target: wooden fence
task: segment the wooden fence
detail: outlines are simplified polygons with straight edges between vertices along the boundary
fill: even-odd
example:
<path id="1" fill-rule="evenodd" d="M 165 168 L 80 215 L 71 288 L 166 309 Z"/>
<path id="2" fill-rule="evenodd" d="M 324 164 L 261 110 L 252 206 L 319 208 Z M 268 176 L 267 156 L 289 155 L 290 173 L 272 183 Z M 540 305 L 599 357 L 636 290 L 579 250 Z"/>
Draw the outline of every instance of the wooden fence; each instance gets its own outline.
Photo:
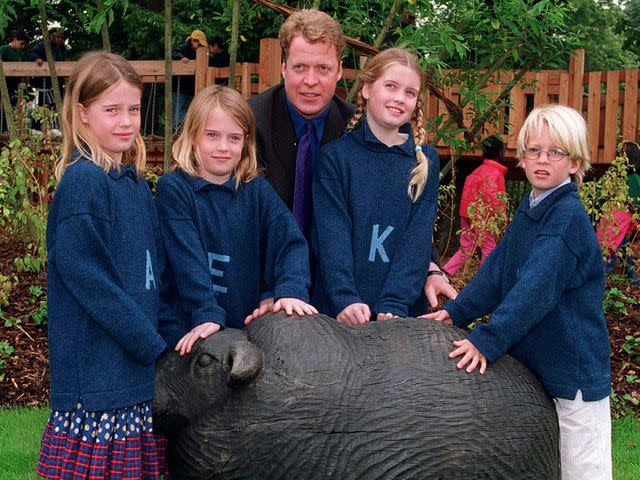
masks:
<path id="1" fill-rule="evenodd" d="M 609 164 L 614 157 L 617 143 L 623 140 L 638 141 L 640 121 L 640 97 L 638 93 L 639 70 L 596 72 L 584 73 L 584 50 L 579 50 L 572 56 L 569 70 L 546 70 L 526 73 L 521 82 L 511 91 L 509 107 L 499 113 L 498 127 L 507 147 L 507 157 L 514 157 L 517 134 L 527 115 L 535 106 L 550 102 L 557 102 L 571 105 L 582 112 L 587 120 L 590 139 L 590 152 L 593 164 Z M 280 82 L 281 49 L 277 39 L 262 39 L 260 45 L 260 63 L 241 63 L 236 66 L 237 87 L 246 99 Z M 173 61 L 173 75 L 195 75 L 196 91 L 218 80 L 228 78 L 229 68 L 208 67 L 208 59 L 205 47 L 198 49 L 196 61 L 187 62 Z M 49 70 L 46 62 L 40 67 L 30 62 L 4 62 L 5 76 L 30 77 L 49 77 Z M 164 83 L 164 60 L 131 62 L 146 83 Z M 430 119 L 442 114 L 447 115 L 444 105 L 431 93 L 425 101 L 426 117 Z M 512 77 L 513 72 L 508 72 L 489 87 L 489 91 L 498 96 Z M 148 141 L 150 160 L 161 159 L 162 141 L 153 139 Z M 56 62 L 56 71 L 60 77 L 69 76 L 75 62 Z M 445 95 L 457 104 L 460 96 L 458 86 L 452 86 L 446 90 Z M 354 81 L 358 72 L 354 69 L 343 69 L 343 77 L 348 81 Z M 450 154 L 449 148 L 441 141 L 437 146 L 440 154 L 446 159 Z M 464 154 L 463 159 L 480 157 L 479 150 Z M 486 134 L 495 132 L 496 126 L 485 125 Z M 470 123 L 470 118 L 465 115 L 465 124 Z"/>

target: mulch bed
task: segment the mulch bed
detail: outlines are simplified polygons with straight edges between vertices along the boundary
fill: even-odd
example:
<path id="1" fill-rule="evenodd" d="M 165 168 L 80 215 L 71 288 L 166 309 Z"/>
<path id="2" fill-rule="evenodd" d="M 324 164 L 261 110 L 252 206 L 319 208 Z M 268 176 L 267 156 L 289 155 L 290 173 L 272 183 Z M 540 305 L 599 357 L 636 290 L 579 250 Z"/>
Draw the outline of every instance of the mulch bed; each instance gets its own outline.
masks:
<path id="1" fill-rule="evenodd" d="M 36 327 L 29 314 L 34 308 L 28 286 L 35 285 L 45 286 L 45 280 L 32 273 L 18 273 L 13 261 L 15 257 L 25 255 L 26 249 L 24 245 L 14 242 L 0 243 L 0 274 L 8 276 L 17 275 L 20 281 L 11 291 L 9 305 L 1 307 L 4 317 L 14 316 L 23 319 L 19 327 L 4 327 L 4 318 L 0 322 L 0 342 L 6 341 L 13 346 L 15 350 L 11 359 L 6 360 L 6 372 L 4 380 L 0 382 L 0 406 L 17 406 L 21 405 L 34 406 L 46 404 L 49 397 L 48 352 L 46 328 Z M 620 398 L 627 393 L 640 401 L 640 383 L 629 383 L 626 379 L 626 375 L 637 375 L 640 379 L 640 364 L 623 350 L 626 336 L 640 337 L 640 305 L 627 305 L 629 315 L 621 317 L 609 315 L 607 318 L 612 346 L 612 380 L 614 389 Z M 620 281 L 614 285 L 609 283 L 608 288 L 616 287 L 640 302 L 640 290 Z M 640 414 L 640 408 L 635 408 L 635 413 Z"/>

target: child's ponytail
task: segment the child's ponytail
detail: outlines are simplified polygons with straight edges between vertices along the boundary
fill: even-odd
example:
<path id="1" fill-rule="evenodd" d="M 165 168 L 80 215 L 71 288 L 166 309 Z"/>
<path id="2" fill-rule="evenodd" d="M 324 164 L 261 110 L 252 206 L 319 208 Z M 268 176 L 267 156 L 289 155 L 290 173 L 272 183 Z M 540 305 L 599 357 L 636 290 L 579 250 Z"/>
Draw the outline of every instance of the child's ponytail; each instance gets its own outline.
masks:
<path id="1" fill-rule="evenodd" d="M 413 203 L 419 198 L 424 190 L 429 173 L 428 168 L 428 160 L 421 147 L 426 143 L 426 131 L 424 127 L 424 118 L 422 100 L 422 96 L 420 96 L 417 102 L 415 112 L 411 122 L 416 150 L 416 164 L 412 171 L 407 192 Z"/>
<path id="2" fill-rule="evenodd" d="M 358 93 L 356 103 L 356 110 L 353 116 L 348 123 L 346 127 L 346 131 L 352 131 L 360 122 L 363 116 L 365 109 L 365 102 L 362 95 L 361 89 Z"/>

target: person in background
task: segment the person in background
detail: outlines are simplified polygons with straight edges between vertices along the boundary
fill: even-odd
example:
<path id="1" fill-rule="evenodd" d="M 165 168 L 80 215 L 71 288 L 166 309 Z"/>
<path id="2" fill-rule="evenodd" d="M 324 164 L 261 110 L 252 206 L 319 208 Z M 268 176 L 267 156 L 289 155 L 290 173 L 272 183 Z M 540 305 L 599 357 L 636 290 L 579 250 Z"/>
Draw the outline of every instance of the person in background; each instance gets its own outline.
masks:
<path id="1" fill-rule="evenodd" d="M 174 132 L 180 129 L 184 120 L 184 117 L 195 92 L 195 77 L 192 75 L 174 77 L 172 83 L 172 123 Z M 186 40 L 172 51 L 172 60 L 179 60 L 183 62 L 188 62 L 196 59 L 196 51 L 202 46 L 207 48 L 208 44 L 204 32 L 200 30 L 194 30 L 186 39 Z"/>
<path id="2" fill-rule="evenodd" d="M 49 29 L 49 35 L 51 43 L 51 48 L 54 61 L 64 61 L 66 58 L 65 34 L 64 29 L 60 28 Z M 47 62 L 44 41 L 38 41 L 33 47 L 29 49 L 26 55 L 27 60 L 31 61 L 35 61 L 38 66 L 41 66 Z"/>
<path id="3" fill-rule="evenodd" d="M 8 44 L 0 46 L 0 59 L 4 62 L 20 62 L 25 60 L 25 48 L 29 41 L 29 36 L 23 31 L 16 31 L 12 34 Z M 15 107 L 17 102 L 16 93 L 22 80 L 20 77 L 6 77 L 8 92 L 11 105 Z M 6 129 L 6 122 L 3 109 L 3 116 L 0 120 L 0 127 L 4 127 L 0 131 Z"/>
<path id="4" fill-rule="evenodd" d="M 30 84 L 36 89 L 37 95 L 37 104 L 41 106 L 45 106 L 51 110 L 55 110 L 55 100 L 50 77 L 47 76 L 43 77 L 33 77 Z M 66 57 L 65 33 L 63 28 L 55 28 L 49 30 L 49 34 L 51 45 L 52 56 L 54 61 L 64 61 Z M 47 62 L 44 41 L 40 41 L 33 46 L 26 54 L 27 60 L 35 62 L 38 67 L 42 67 Z M 39 130 L 42 127 L 38 121 L 32 119 L 32 128 Z M 59 78 L 60 84 L 62 89 L 63 81 Z"/>
<path id="5" fill-rule="evenodd" d="M 623 209 L 616 208 L 612 213 L 613 217 L 607 223 L 603 217 L 598 226 L 596 232 L 599 242 L 608 253 L 609 257 L 605 267 L 607 273 L 611 272 L 617 264 L 618 257 L 622 256 L 625 264 L 623 270 L 624 274 L 634 286 L 640 286 L 640 279 L 637 274 L 636 257 L 630 249 L 632 237 L 638 226 L 633 217 L 633 210 L 640 213 L 640 147 L 636 142 L 625 141 L 623 145 L 623 150 L 629 161 L 629 168 L 626 180 L 629 196 L 632 200 L 632 210 L 628 210 L 627 206 Z"/>
<path id="6" fill-rule="evenodd" d="M 506 215 L 507 206 L 504 200 L 498 197 L 499 193 L 506 194 L 505 177 L 507 171 L 504 154 L 504 143 L 496 136 L 490 136 L 482 143 L 483 163 L 466 177 L 462 191 L 459 212 L 461 225 L 460 246 L 458 250 L 442 268 L 447 274 L 454 275 L 464 263 L 469 260 L 479 245 L 482 255 L 482 263 L 496 246 L 496 240 L 491 232 L 473 227 L 469 215 L 469 205 L 475 202 L 481 202 L 490 208 L 487 214 L 493 216 Z"/>
<path id="7" fill-rule="evenodd" d="M 230 62 L 230 55 L 225 46 L 222 38 L 218 36 L 210 36 L 208 39 L 209 67 L 228 67 Z"/>

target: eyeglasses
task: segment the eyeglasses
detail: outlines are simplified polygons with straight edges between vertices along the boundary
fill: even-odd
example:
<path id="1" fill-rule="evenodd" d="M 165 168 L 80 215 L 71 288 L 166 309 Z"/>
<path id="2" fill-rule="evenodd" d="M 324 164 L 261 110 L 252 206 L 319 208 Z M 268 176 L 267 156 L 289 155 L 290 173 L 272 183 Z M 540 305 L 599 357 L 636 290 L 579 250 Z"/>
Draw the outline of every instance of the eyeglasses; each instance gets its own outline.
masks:
<path id="1" fill-rule="evenodd" d="M 561 160 L 570 154 L 566 153 L 559 149 L 542 150 L 542 149 L 535 147 L 527 147 L 524 152 L 524 156 L 529 159 L 532 160 L 538 159 L 543 152 L 546 153 L 547 159 L 552 162 L 556 162 Z"/>

